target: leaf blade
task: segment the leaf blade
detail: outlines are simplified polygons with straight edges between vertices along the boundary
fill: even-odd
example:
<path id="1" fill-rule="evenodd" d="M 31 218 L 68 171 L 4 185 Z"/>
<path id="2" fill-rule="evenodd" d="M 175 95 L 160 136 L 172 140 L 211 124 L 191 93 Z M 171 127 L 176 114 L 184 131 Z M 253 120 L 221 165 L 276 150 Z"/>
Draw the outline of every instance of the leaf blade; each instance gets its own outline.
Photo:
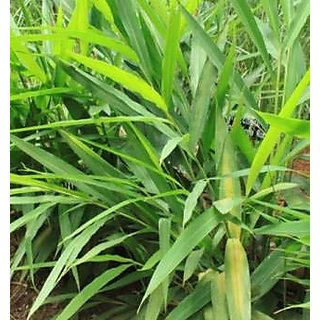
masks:
<path id="1" fill-rule="evenodd" d="M 225 258 L 225 269 L 226 293 L 230 320 L 247 320 L 251 318 L 251 296 L 249 267 L 246 255 L 241 243 L 238 239 L 228 239 L 226 247 Z"/>
<path id="2" fill-rule="evenodd" d="M 78 62 L 93 70 L 102 74 L 108 77 L 114 81 L 122 85 L 128 89 L 138 93 L 147 100 L 152 102 L 162 110 L 167 113 L 167 106 L 165 102 L 159 93 L 152 87 L 146 82 L 139 77 L 133 74 L 123 70 L 115 66 L 108 63 L 70 52 L 68 52 L 68 56 Z"/>

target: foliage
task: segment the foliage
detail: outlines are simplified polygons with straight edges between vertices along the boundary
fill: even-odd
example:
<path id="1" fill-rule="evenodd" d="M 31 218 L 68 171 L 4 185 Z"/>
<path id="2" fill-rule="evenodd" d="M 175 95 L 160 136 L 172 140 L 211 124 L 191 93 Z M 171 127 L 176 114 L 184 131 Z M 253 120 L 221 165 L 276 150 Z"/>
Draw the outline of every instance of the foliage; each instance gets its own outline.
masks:
<path id="1" fill-rule="evenodd" d="M 12 274 L 30 278 L 35 287 L 35 275 L 48 270 L 48 275 L 30 311 L 29 318 L 44 304 L 56 301 L 66 303 L 57 320 L 75 319 L 82 312 L 104 305 L 104 311 L 95 319 L 249 319 L 269 319 L 308 318 L 309 220 L 308 177 L 292 169 L 292 163 L 309 144 L 309 56 L 309 3 L 304 1 L 253 1 L 237 0 L 199 1 L 93 0 L 20 1 L 18 6 L 12 3 L 11 41 L 11 203 L 16 213 L 12 218 L 11 233 L 20 232 L 22 239 L 12 259 Z M 265 133 L 261 142 L 250 137 L 241 124 L 243 120 L 256 122 Z M 275 315 L 274 311 L 290 307 Z M 296 288 L 290 296 L 290 286 Z M 228 126 L 231 115 L 235 120 Z"/>

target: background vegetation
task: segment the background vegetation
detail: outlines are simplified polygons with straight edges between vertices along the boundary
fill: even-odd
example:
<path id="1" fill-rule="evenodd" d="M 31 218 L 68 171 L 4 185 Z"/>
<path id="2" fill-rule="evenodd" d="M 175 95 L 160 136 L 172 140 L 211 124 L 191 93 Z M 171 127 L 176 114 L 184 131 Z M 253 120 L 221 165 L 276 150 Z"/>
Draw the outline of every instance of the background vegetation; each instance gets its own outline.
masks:
<path id="1" fill-rule="evenodd" d="M 210 1 L 108 0 L 50 1 L 20 0 L 11 3 L 11 171 L 12 237 L 17 236 L 20 242 L 12 257 L 12 277 L 29 280 L 38 293 L 29 313 L 30 320 L 43 304 L 60 303 L 61 307 L 54 320 L 83 319 L 128 319 L 217 319 L 222 320 L 309 319 L 309 175 L 293 164 L 298 159 L 308 159 L 309 127 L 309 2 L 289 0 L 224 0 Z"/>

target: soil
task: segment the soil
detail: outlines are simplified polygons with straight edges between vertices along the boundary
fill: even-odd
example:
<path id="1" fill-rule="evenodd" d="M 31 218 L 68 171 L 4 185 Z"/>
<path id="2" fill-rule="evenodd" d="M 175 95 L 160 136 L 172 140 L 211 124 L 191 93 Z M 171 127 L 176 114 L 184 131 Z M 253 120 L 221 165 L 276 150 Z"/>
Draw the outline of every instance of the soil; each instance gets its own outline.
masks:
<path id="1" fill-rule="evenodd" d="M 298 171 L 309 176 L 310 174 L 310 164 L 309 160 L 306 160 L 298 159 L 294 161 L 292 167 L 293 169 Z"/>
<path id="2" fill-rule="evenodd" d="M 297 159 L 294 160 L 292 164 L 292 169 L 293 169 L 302 173 L 303 174 L 307 175 L 305 176 L 310 176 L 310 161 L 297 158 Z M 310 153 L 310 147 L 306 147 L 301 153 L 301 155 Z"/>
<path id="3" fill-rule="evenodd" d="M 29 313 L 30 308 L 37 296 L 37 293 L 28 283 L 12 281 L 10 288 L 10 301 L 11 305 L 10 312 L 10 316 L 11 320 L 23 320 L 27 319 L 28 311 Z M 55 315 L 62 308 L 57 304 L 48 304 L 40 308 L 30 320 L 48 320 Z"/>

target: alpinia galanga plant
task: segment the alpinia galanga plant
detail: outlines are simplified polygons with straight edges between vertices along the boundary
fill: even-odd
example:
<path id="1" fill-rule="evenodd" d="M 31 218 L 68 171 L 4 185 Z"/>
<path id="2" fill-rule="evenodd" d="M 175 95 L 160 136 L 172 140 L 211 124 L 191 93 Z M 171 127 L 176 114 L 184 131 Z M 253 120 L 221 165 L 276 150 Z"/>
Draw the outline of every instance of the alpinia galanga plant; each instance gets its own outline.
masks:
<path id="1" fill-rule="evenodd" d="M 234 320 L 263 319 L 308 319 L 309 218 L 308 179 L 291 168 L 292 163 L 309 144 L 309 57 L 309 1 L 271 1 L 221 0 L 215 1 L 77 0 L 12 2 L 11 39 L 11 196 L 11 203 L 16 212 L 22 212 L 12 218 L 11 232 L 22 231 L 21 243 L 12 259 L 12 275 L 27 276 L 36 287 L 35 276 L 45 268 L 48 275 L 29 313 L 29 319 L 44 303 L 62 302 L 63 306 L 55 320 L 76 319 L 82 313 L 102 307 L 101 312 L 95 319 L 165 319 L 169 320 L 204 319 Z M 290 295 L 288 284 L 296 283 L 294 293 Z M 305 276 L 297 276 L 296 270 L 304 270 Z"/>

